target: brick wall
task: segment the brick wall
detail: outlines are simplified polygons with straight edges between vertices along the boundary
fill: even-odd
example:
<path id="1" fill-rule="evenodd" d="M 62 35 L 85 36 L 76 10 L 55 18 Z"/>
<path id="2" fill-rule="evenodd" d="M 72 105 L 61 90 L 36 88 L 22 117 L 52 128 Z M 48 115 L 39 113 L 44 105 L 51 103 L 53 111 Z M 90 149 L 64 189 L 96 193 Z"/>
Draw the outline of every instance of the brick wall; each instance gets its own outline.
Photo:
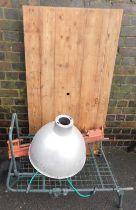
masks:
<path id="1" fill-rule="evenodd" d="M 136 66 L 135 68 L 136 60 L 136 6 L 132 3 L 133 1 L 125 3 L 116 3 L 112 2 L 108 3 L 100 2 L 95 2 L 87 0 L 48 0 L 0 0 L 0 97 L 0 146 L 4 146 L 7 138 L 8 128 L 10 124 L 11 113 L 16 112 L 18 113 L 20 129 L 20 133 L 28 133 L 28 127 L 27 104 L 25 73 L 24 49 L 23 38 L 22 8 L 22 5 L 30 4 L 33 5 L 44 5 L 89 7 L 112 8 L 124 8 L 124 13 L 118 50 L 113 80 L 106 126 L 107 126 L 105 130 L 106 136 L 110 137 L 112 144 L 116 144 L 118 142 L 119 145 L 128 144 L 128 141 L 136 139 Z"/>
<path id="2" fill-rule="evenodd" d="M 132 5 L 126 4 L 119 4 L 115 3 L 117 4 L 113 4 L 113 7 L 124 8 L 124 14 L 122 22 L 122 26 L 120 35 L 118 51 L 116 61 L 111 91 L 109 106 L 106 125 L 107 126 L 106 131 L 107 135 L 115 142 L 111 142 L 116 144 L 115 140 L 118 140 L 118 145 L 127 144 L 131 141 L 136 140 L 136 5 L 130 4 Z"/>

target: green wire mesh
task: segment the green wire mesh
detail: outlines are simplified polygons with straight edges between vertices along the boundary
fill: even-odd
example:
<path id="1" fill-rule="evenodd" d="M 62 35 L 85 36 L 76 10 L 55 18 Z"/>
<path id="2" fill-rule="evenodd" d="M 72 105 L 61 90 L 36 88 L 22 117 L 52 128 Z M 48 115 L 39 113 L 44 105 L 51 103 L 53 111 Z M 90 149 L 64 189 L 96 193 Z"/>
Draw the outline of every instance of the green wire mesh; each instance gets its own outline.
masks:
<path id="1" fill-rule="evenodd" d="M 104 156 L 103 153 L 99 156 L 94 156 L 92 152 L 91 157 L 87 157 L 86 163 L 84 167 L 81 172 L 71 178 L 71 180 L 75 188 L 80 189 L 90 189 L 96 188 L 100 189 L 109 188 L 117 188 L 117 184 L 112 174 L 109 166 L 106 161 Z M 12 171 L 13 166 L 11 161 L 11 165 L 9 173 L 9 187 L 15 190 L 16 191 L 26 191 L 28 185 L 31 178 L 36 171 L 35 170 L 32 166 L 30 162 L 28 157 L 21 157 L 16 160 L 19 173 L 18 177 L 13 174 Z M 33 181 L 31 187 L 30 191 L 45 191 L 55 189 L 65 189 L 70 188 L 66 180 L 61 180 L 53 179 L 46 177 L 46 183 L 45 180 L 45 176 L 38 174 Z"/>

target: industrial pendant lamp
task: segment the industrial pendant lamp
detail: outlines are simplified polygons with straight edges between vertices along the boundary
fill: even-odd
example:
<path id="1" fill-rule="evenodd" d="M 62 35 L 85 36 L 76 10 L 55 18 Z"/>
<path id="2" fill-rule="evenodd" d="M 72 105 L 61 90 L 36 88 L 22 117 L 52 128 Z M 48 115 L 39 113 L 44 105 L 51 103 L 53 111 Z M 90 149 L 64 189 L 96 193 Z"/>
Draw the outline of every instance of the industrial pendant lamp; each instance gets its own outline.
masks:
<path id="1" fill-rule="evenodd" d="M 67 178 L 73 176 L 79 172 L 83 167 L 85 163 L 86 157 L 86 151 L 84 139 L 82 135 L 78 129 L 73 125 L 73 120 L 70 116 L 64 115 L 60 115 L 56 117 L 55 121 L 49 123 L 43 126 L 35 135 L 29 148 L 29 157 L 30 161 L 34 168 L 42 174 L 49 177 L 59 179 Z"/>

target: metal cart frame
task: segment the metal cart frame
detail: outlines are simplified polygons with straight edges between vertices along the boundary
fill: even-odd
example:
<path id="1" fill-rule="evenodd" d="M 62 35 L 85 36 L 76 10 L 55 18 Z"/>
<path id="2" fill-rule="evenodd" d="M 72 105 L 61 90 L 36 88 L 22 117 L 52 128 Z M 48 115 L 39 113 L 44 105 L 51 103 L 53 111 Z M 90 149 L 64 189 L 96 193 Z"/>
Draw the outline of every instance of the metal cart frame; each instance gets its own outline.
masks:
<path id="1" fill-rule="evenodd" d="M 109 192 L 113 191 L 117 193 L 119 200 L 118 204 L 118 208 L 122 209 L 123 203 L 123 196 L 125 190 L 134 190 L 130 187 L 124 188 L 119 187 L 108 162 L 105 155 L 102 144 L 101 142 L 100 152 L 100 156 L 95 156 L 92 149 L 91 152 L 91 156 L 87 158 L 86 163 L 84 167 L 81 172 L 71 178 L 73 185 L 79 192 L 88 193 L 105 192 L 105 191 Z M 16 192 L 27 192 L 27 187 L 31 178 L 36 171 L 32 166 L 30 162 L 28 157 L 15 158 L 14 153 L 12 141 L 13 139 L 13 130 L 15 127 L 16 131 L 17 138 L 22 139 L 23 143 L 24 142 L 30 143 L 33 137 L 33 135 L 20 136 L 19 131 L 18 120 L 17 115 L 15 112 L 12 116 L 12 118 L 9 133 L 9 138 L 11 153 L 12 154 L 7 180 L 7 187 L 9 191 Z M 65 179 L 59 180 L 53 179 L 46 177 L 39 173 L 34 179 L 28 192 L 45 192 L 50 194 L 54 194 L 56 196 L 62 195 L 66 196 L 70 192 L 74 192 L 74 190 L 70 187 Z"/>

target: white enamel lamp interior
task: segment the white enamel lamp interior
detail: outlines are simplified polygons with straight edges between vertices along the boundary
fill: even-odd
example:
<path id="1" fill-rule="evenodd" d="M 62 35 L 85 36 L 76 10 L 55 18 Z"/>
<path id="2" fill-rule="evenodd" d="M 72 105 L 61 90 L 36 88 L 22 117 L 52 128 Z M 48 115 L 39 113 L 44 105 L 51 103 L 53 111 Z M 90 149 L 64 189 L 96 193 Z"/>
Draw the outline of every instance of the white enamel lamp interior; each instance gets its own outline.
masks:
<path id="1" fill-rule="evenodd" d="M 56 117 L 55 121 L 49 123 L 45 125 L 41 128 L 39 130 L 34 137 L 31 144 L 29 148 L 29 157 L 30 161 L 34 168 L 42 174 L 49 177 L 59 179 L 67 178 L 73 176 L 79 172 L 83 167 L 85 163 L 86 157 L 86 149 L 84 139 L 81 133 L 80 132 L 74 125 L 73 119 L 70 116 L 66 115 L 60 115 Z"/>

